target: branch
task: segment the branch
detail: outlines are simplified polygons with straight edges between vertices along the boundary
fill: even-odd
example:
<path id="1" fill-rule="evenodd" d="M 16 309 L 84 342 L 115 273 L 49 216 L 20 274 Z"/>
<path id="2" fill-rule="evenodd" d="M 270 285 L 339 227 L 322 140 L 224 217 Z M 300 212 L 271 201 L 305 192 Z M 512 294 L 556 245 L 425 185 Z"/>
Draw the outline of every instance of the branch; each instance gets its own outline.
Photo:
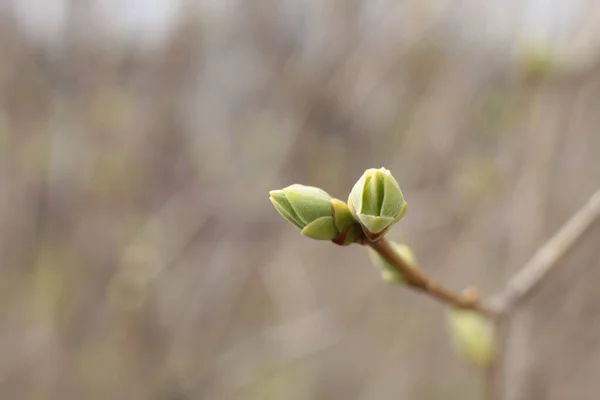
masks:
<path id="1" fill-rule="evenodd" d="M 367 243 L 401 274 L 409 285 L 414 288 L 427 293 L 433 297 L 445 303 L 457 308 L 474 310 L 491 317 L 495 316 L 495 311 L 480 302 L 477 296 L 467 294 L 467 293 L 462 294 L 456 293 L 439 285 L 431 281 L 427 275 L 423 273 L 420 269 L 410 265 L 395 251 L 385 237 L 376 241 Z"/>
<path id="2" fill-rule="evenodd" d="M 600 188 L 589 199 L 585 205 L 579 210 L 544 244 L 515 276 L 509 280 L 504 289 L 493 297 L 491 303 L 491 308 L 499 314 L 507 313 L 530 296 L 554 267 L 561 258 L 588 229 L 596 219 L 600 217 Z"/>
<path id="3" fill-rule="evenodd" d="M 529 297 L 554 267 L 561 258 L 588 229 L 596 219 L 600 217 L 600 188 L 589 199 L 585 205 L 578 211 L 543 245 L 517 274 L 509 280 L 504 289 L 493 297 L 490 302 L 482 302 L 477 297 L 472 295 L 456 293 L 430 280 L 428 276 L 419 269 L 407 263 L 401 256 L 396 253 L 385 237 L 373 242 L 366 243 L 376 251 L 404 277 L 409 286 L 427 293 L 437 299 L 456 308 L 471 309 L 490 317 L 498 317 L 506 313 Z"/>

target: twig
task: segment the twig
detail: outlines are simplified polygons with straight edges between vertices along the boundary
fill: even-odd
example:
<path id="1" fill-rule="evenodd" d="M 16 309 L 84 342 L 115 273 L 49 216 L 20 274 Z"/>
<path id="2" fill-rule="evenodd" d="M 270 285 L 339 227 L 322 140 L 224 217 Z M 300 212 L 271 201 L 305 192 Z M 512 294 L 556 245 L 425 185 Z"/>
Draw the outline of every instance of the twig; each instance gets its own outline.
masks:
<path id="1" fill-rule="evenodd" d="M 490 307 L 499 314 L 507 313 L 530 296 L 561 258 L 587 230 L 600 215 L 600 188 L 589 199 L 585 205 L 579 210 L 543 245 L 517 274 L 509 280 L 504 289 L 492 298 Z"/>
<path id="2" fill-rule="evenodd" d="M 399 255 L 395 251 L 385 237 L 377 241 L 366 243 L 376 251 L 389 263 L 401 273 L 411 287 L 418 289 L 445 303 L 458 308 L 475 310 L 487 316 L 496 318 L 506 313 L 529 297 L 558 262 L 600 215 L 600 188 L 589 199 L 585 205 L 578 211 L 543 245 L 517 274 L 509 280 L 504 289 L 493 297 L 490 302 L 482 302 L 477 297 L 456 293 L 430 280 L 428 276 L 419 269 L 410 265 Z"/>
<path id="3" fill-rule="evenodd" d="M 385 237 L 373 242 L 367 242 L 367 244 L 380 254 L 383 258 L 400 272 L 408 284 L 412 287 L 425 292 L 429 294 L 433 297 L 445 303 L 457 308 L 474 310 L 491 317 L 495 316 L 495 311 L 479 301 L 477 296 L 456 293 L 442 286 L 431 281 L 427 275 L 423 273 L 420 269 L 410 265 L 395 251 Z"/>

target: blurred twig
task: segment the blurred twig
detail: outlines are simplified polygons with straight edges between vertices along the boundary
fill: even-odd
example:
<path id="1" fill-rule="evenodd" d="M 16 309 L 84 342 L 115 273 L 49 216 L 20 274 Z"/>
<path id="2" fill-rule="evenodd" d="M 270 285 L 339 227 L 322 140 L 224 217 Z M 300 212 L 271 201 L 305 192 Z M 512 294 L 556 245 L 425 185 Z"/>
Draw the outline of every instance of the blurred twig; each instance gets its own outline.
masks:
<path id="1" fill-rule="evenodd" d="M 412 287 L 425 292 L 437 299 L 443 302 L 458 308 L 475 310 L 483 314 L 491 317 L 495 315 L 495 310 L 490 308 L 486 305 L 479 301 L 478 297 L 465 293 L 464 294 L 456 293 L 438 284 L 431 281 L 428 276 L 419 269 L 407 263 L 392 247 L 385 237 L 373 242 L 368 242 L 369 245 L 382 256 L 385 260 L 396 268 L 402 275 L 408 284 Z"/>
<path id="2" fill-rule="evenodd" d="M 400 256 L 393 249 L 385 238 L 367 243 L 403 275 L 410 286 L 427 293 L 437 299 L 454 307 L 474 310 L 490 317 L 499 317 L 505 314 L 522 302 L 532 294 L 561 258 L 586 231 L 600 215 L 600 189 L 598 189 L 581 209 L 572 216 L 534 255 L 530 260 L 513 278 L 509 280 L 504 289 L 492 298 L 490 302 L 482 302 L 475 296 L 456 293 L 431 281 L 421 270 L 410 265 Z"/>
<path id="3" fill-rule="evenodd" d="M 585 205 L 578 211 L 543 245 L 537 251 L 530 260 L 514 277 L 509 280 L 504 289 L 492 298 L 490 306 L 500 314 L 505 314 L 529 297 L 557 264 L 560 259 L 588 229 L 596 219 L 600 217 L 600 188 L 589 199 Z"/>

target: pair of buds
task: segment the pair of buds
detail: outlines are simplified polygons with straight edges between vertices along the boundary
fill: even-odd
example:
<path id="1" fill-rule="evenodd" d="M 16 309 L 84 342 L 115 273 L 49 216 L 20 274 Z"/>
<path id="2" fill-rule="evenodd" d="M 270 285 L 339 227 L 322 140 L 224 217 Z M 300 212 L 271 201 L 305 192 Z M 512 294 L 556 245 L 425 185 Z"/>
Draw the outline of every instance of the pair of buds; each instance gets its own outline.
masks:
<path id="1" fill-rule="evenodd" d="M 407 204 L 397 182 L 388 170 L 384 168 L 367 170 L 356 183 L 350 193 L 347 203 L 332 197 L 320 188 L 295 184 L 280 190 L 274 190 L 270 192 L 270 199 L 277 210 L 286 220 L 301 230 L 302 235 L 319 240 L 330 240 L 339 245 L 348 245 L 359 240 L 364 236 L 371 241 L 376 241 L 387 232 L 392 225 L 402 218 L 406 211 Z"/>

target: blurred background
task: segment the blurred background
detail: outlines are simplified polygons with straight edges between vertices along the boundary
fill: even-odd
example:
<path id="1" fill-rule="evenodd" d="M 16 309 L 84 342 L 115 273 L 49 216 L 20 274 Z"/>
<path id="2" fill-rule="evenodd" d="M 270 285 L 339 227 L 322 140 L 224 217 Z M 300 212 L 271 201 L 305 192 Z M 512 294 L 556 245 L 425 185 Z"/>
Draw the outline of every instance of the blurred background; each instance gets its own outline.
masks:
<path id="1" fill-rule="evenodd" d="M 409 204 L 408 214 L 388 235 L 411 246 L 426 271 L 455 290 L 476 284 L 484 295 L 497 291 L 600 184 L 600 3 L 593 0 L 452 0 L 126 0 L 0 0 L 0 399 L 154 399 L 158 400 L 225 399 L 416 399 L 484 399 L 484 374 L 454 355 L 446 329 L 445 308 L 424 296 L 383 283 L 362 247 L 343 248 L 304 238 L 278 215 L 268 200 L 268 191 L 297 182 L 320 187 L 343 200 L 365 168 L 387 166 L 400 183 Z M 596 223 L 532 300 L 513 315 L 508 333 L 503 398 L 507 399 L 597 399 L 600 392 L 600 245 L 600 224 Z"/>

